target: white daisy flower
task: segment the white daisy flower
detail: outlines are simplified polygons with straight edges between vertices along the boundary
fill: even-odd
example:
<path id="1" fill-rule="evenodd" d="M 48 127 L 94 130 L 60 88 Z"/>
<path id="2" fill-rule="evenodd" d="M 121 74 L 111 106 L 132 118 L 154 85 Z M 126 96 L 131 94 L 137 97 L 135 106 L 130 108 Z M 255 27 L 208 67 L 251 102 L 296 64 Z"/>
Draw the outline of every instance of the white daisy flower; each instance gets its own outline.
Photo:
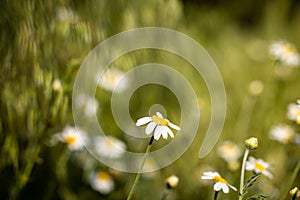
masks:
<path id="1" fill-rule="evenodd" d="M 221 175 L 217 172 L 204 172 L 203 174 L 205 175 L 201 176 L 201 179 L 206 180 L 213 180 L 215 184 L 214 185 L 214 190 L 216 191 L 220 191 L 221 189 L 224 193 L 228 193 L 229 191 L 229 187 L 235 191 L 237 191 L 237 189 L 233 186 L 228 183 L 228 181 L 221 177 Z"/>
<path id="2" fill-rule="evenodd" d="M 269 164 L 261 159 L 255 159 L 255 158 L 250 156 L 248 161 L 246 163 L 246 170 L 250 171 L 254 171 L 256 173 L 260 173 L 270 178 L 271 180 L 273 177 L 273 175 L 268 171 L 271 167 L 270 164 Z"/>
<path id="3" fill-rule="evenodd" d="M 91 187 L 95 190 L 102 194 L 108 194 L 112 191 L 114 190 L 115 186 L 113 179 L 108 173 L 104 172 L 100 171 L 102 172 L 93 173 L 90 175 L 89 180 Z"/>
<path id="4" fill-rule="evenodd" d="M 114 159 L 119 158 L 123 155 L 126 149 L 126 147 L 125 143 L 118 139 L 114 137 L 110 136 L 106 137 L 107 136 L 99 136 L 95 138 L 94 143 L 95 147 L 95 151 L 101 156 Z"/>
<path id="5" fill-rule="evenodd" d="M 87 117 L 91 117 L 97 114 L 97 110 L 99 106 L 98 102 L 92 97 L 84 94 L 78 95 L 80 96 L 75 97 L 75 105 L 78 109 L 82 110 L 82 111 Z"/>
<path id="6" fill-rule="evenodd" d="M 99 86 L 103 88 L 108 91 L 120 92 L 125 90 L 128 84 L 128 79 L 125 77 L 123 77 L 124 73 L 122 71 L 113 68 L 106 70 L 100 78 L 98 81 L 99 75 L 96 76 L 96 80 Z"/>
<path id="7" fill-rule="evenodd" d="M 297 124 L 300 124 L 300 112 L 299 99 L 298 101 L 298 105 L 294 103 L 292 103 L 288 105 L 287 118 L 293 121 L 297 122 Z"/>
<path id="8" fill-rule="evenodd" d="M 295 46 L 292 44 L 288 42 L 284 41 L 278 41 L 271 44 L 269 51 L 270 51 L 270 55 L 284 64 L 293 67 L 297 67 L 299 64 L 299 55 Z"/>
<path id="9" fill-rule="evenodd" d="M 239 146 L 233 142 L 231 141 L 224 141 L 219 147 L 217 151 L 219 156 L 224 159 L 228 163 L 236 161 L 241 156 L 242 152 Z"/>
<path id="10" fill-rule="evenodd" d="M 172 131 L 169 127 L 170 127 L 176 130 L 180 130 L 180 127 L 172 123 L 167 119 L 163 118 L 162 114 L 160 112 L 156 112 L 156 115 L 154 115 L 151 117 L 144 117 L 137 120 L 136 125 L 139 126 L 149 123 L 146 128 L 144 132 L 148 135 L 152 133 L 154 130 L 154 139 L 157 140 L 162 136 L 165 139 L 167 139 L 169 134 L 173 139 L 174 137 L 174 135 Z"/>
<path id="11" fill-rule="evenodd" d="M 60 141 L 67 144 L 68 147 L 71 151 L 82 150 L 87 143 L 88 143 L 88 139 L 85 133 L 81 130 L 77 128 L 69 126 L 66 126 L 63 130 L 63 131 L 55 135 L 54 137 L 57 137 L 59 141 Z"/>
<path id="12" fill-rule="evenodd" d="M 295 135 L 293 128 L 287 125 L 277 125 L 272 127 L 270 131 L 270 138 L 279 142 L 285 144 L 292 142 Z"/>

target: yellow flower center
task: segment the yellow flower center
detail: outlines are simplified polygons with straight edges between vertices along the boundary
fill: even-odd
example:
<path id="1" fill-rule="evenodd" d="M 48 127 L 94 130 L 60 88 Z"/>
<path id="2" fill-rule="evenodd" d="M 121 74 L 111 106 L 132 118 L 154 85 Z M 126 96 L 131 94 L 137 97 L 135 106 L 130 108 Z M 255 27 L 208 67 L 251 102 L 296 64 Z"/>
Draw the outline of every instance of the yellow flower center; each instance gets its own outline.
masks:
<path id="1" fill-rule="evenodd" d="M 155 115 L 152 116 L 152 121 L 156 123 L 156 124 L 160 124 L 162 126 L 167 126 L 169 122 L 169 120 L 162 118 L 159 117 Z"/>
<path id="2" fill-rule="evenodd" d="M 263 165 L 259 163 L 255 163 L 254 168 L 255 166 L 255 169 L 259 171 L 263 171 L 267 169 L 263 166 Z"/>
<path id="3" fill-rule="evenodd" d="M 294 53 L 294 49 L 291 45 L 287 44 L 286 44 L 283 46 L 284 50 L 284 54 L 290 54 Z"/>
<path id="4" fill-rule="evenodd" d="M 214 182 L 219 182 L 227 184 L 228 182 L 220 176 L 217 176 L 213 177 L 213 179 Z"/>
<path id="5" fill-rule="evenodd" d="M 97 179 L 102 181 L 106 181 L 110 180 L 110 175 L 104 172 L 99 172 L 99 174 L 98 172 L 96 176 L 97 178 Z"/>
<path id="6" fill-rule="evenodd" d="M 65 138 L 65 142 L 68 144 L 74 144 L 76 140 L 77 139 L 73 136 L 69 136 Z"/>

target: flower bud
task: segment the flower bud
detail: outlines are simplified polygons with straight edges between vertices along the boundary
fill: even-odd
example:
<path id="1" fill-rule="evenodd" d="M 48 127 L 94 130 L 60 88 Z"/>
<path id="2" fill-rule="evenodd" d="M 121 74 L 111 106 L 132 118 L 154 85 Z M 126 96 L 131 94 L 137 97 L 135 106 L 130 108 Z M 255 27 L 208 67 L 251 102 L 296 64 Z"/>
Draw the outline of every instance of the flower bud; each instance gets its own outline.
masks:
<path id="1" fill-rule="evenodd" d="M 177 176 L 173 175 L 169 177 L 166 179 L 166 184 L 168 189 L 174 188 L 178 185 L 179 179 Z"/>
<path id="2" fill-rule="evenodd" d="M 290 195 L 293 197 L 299 198 L 300 196 L 300 190 L 296 187 L 294 187 L 294 188 L 290 190 Z"/>
<path id="3" fill-rule="evenodd" d="M 254 137 L 252 137 L 246 140 L 245 141 L 245 145 L 248 150 L 253 150 L 257 148 L 258 146 L 258 139 Z"/>

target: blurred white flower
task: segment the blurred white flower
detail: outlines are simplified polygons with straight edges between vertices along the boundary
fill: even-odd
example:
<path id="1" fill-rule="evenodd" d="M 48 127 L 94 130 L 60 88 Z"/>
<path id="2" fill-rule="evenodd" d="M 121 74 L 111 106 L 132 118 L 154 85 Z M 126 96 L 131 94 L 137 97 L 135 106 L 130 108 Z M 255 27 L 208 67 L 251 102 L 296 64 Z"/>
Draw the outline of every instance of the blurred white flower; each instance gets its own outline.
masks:
<path id="1" fill-rule="evenodd" d="M 291 127 L 287 125 L 275 125 L 277 126 L 272 126 L 270 132 L 270 138 L 284 144 L 290 143 L 292 142 L 295 135 L 294 129 Z"/>
<path id="2" fill-rule="evenodd" d="M 264 89 L 264 85 L 262 81 L 258 80 L 253 80 L 255 81 L 251 81 L 248 87 L 248 90 L 251 95 L 256 96 L 260 95 L 262 93 Z"/>
<path id="3" fill-rule="evenodd" d="M 94 143 L 95 147 L 95 151 L 101 156 L 114 159 L 118 158 L 122 156 L 126 149 L 126 147 L 125 143 L 118 139 L 114 137 L 110 136 L 99 136 L 95 138 Z"/>
<path id="4" fill-rule="evenodd" d="M 156 115 L 151 116 L 153 117 L 144 117 L 137 120 L 136 125 L 139 126 L 149 123 L 146 128 L 144 132 L 148 135 L 152 133 L 154 130 L 154 139 L 157 140 L 162 136 L 165 139 L 167 139 L 169 134 L 173 139 L 174 137 L 174 135 L 172 131 L 169 127 L 170 127 L 176 130 L 180 130 L 180 127 L 179 127 L 172 123 L 167 119 L 163 118 L 162 114 L 158 112 L 156 112 Z"/>
<path id="5" fill-rule="evenodd" d="M 237 189 L 233 186 L 228 183 L 228 181 L 221 177 L 221 175 L 217 172 L 204 172 L 202 177 L 201 175 L 201 179 L 206 180 L 213 180 L 214 184 L 214 190 L 216 191 L 220 191 L 221 189 L 224 193 L 228 193 L 229 191 L 229 187 L 235 191 L 237 191 Z"/>
<path id="6" fill-rule="evenodd" d="M 255 172 L 256 173 L 260 173 L 270 178 L 271 180 L 273 177 L 273 175 L 268 171 L 271 167 L 270 164 L 269 164 L 261 159 L 255 159 L 255 158 L 250 156 L 247 162 L 246 163 L 246 170 Z"/>
<path id="7" fill-rule="evenodd" d="M 52 84 L 52 87 L 54 91 L 61 91 L 62 89 L 62 85 L 60 80 L 59 79 L 55 79 Z"/>
<path id="8" fill-rule="evenodd" d="M 93 173 L 90 175 L 89 180 L 91 187 L 95 190 L 101 193 L 102 194 L 107 194 L 114 190 L 115 186 L 113 179 L 108 173 L 104 172 L 100 171 L 102 172 Z"/>
<path id="9" fill-rule="evenodd" d="M 78 22 L 79 18 L 79 16 L 71 9 L 64 7 L 60 7 L 56 9 L 56 16 L 58 20 L 58 21 L 65 22 L 75 23 Z"/>
<path id="10" fill-rule="evenodd" d="M 288 42 L 284 41 L 277 41 L 273 43 L 272 43 L 269 50 L 270 51 L 270 55 L 284 64 L 293 67 L 297 67 L 299 64 L 299 55 L 295 46 L 292 44 Z"/>
<path id="11" fill-rule="evenodd" d="M 297 122 L 295 123 L 300 124 L 300 108 L 299 103 L 298 101 L 298 105 L 294 103 L 289 104 L 287 110 L 287 118 L 291 120 Z"/>
<path id="12" fill-rule="evenodd" d="M 87 117 L 91 117 L 97 114 L 97 110 L 99 106 L 98 102 L 92 97 L 85 94 L 80 94 L 79 96 L 75 97 L 75 107 L 76 107 L 82 111 Z"/>
<path id="13" fill-rule="evenodd" d="M 87 145 L 89 141 L 85 133 L 86 132 L 84 132 L 78 128 L 73 127 L 69 126 L 66 126 L 63 130 L 63 131 L 54 135 L 54 137 L 55 137 L 60 141 L 67 144 L 68 148 L 72 151 L 81 150 L 83 149 L 85 145 Z"/>
<path id="14" fill-rule="evenodd" d="M 174 188 L 178 185 L 179 179 L 176 175 L 172 175 L 168 177 L 168 179 L 167 177 L 165 181 L 168 187 L 173 188 Z"/>
<path id="15" fill-rule="evenodd" d="M 239 146 L 233 142 L 231 141 L 224 141 L 218 148 L 217 152 L 220 157 L 224 159 L 228 163 L 236 161 L 241 156 L 242 152 Z"/>
<path id="16" fill-rule="evenodd" d="M 99 76 L 99 73 L 96 77 L 97 84 L 101 87 L 108 91 L 120 92 L 125 90 L 126 89 L 128 84 L 128 80 L 122 71 L 112 68 L 106 70 L 101 77 Z M 100 77 L 100 79 L 99 81 L 98 79 Z"/>

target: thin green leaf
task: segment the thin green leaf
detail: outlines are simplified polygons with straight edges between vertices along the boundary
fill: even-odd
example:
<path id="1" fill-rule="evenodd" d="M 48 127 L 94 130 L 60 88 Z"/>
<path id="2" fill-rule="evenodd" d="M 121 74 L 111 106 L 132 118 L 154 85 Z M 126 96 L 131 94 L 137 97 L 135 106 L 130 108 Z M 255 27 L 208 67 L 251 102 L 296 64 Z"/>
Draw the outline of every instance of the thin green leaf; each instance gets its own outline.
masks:
<path id="1" fill-rule="evenodd" d="M 299 170 L 300 170 L 300 160 L 299 160 L 293 172 L 288 180 L 284 186 L 281 190 L 280 195 L 281 193 L 280 200 L 284 200 L 287 194 L 291 188 L 294 181 L 297 175 Z"/>
<path id="2" fill-rule="evenodd" d="M 263 194 L 256 194 L 258 195 L 254 195 L 246 199 L 249 200 L 263 200 L 268 198 L 270 196 Z"/>
<path id="3" fill-rule="evenodd" d="M 243 194 L 245 194 L 250 187 L 255 183 L 260 176 L 262 174 L 258 173 L 256 173 L 251 177 L 249 178 L 243 188 Z"/>

